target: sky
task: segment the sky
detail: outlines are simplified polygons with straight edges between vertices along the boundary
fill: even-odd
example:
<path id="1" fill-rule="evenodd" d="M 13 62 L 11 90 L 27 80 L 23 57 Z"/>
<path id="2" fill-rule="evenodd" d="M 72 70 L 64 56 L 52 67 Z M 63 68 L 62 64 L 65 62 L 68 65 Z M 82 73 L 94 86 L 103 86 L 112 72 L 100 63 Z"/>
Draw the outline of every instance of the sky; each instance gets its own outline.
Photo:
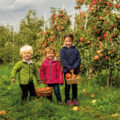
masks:
<path id="1" fill-rule="evenodd" d="M 40 18 L 45 16 L 45 12 L 46 14 L 46 19 L 48 19 L 50 15 L 50 7 L 61 8 L 63 8 L 64 7 L 67 11 L 69 15 L 73 15 L 74 13 L 75 0 L 0 0 L 0 25 L 5 25 L 5 26 L 9 24 L 9 25 L 13 25 L 15 31 L 17 31 L 19 29 L 19 25 L 22 18 L 23 20 L 27 14 L 28 10 L 36 10 L 37 14 L 38 17 Z"/>

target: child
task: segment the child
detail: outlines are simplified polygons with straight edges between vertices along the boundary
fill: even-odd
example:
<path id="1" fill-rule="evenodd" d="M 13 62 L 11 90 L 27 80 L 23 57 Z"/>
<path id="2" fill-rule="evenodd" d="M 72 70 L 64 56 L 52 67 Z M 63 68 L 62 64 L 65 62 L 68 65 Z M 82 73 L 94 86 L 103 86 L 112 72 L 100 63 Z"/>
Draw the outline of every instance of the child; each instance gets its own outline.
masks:
<path id="1" fill-rule="evenodd" d="M 31 97 L 36 97 L 36 94 L 33 81 L 33 76 L 35 76 L 38 83 L 40 81 L 38 69 L 36 65 L 35 65 L 31 59 L 33 52 L 33 50 L 31 46 L 27 45 L 23 46 L 20 50 L 20 55 L 21 55 L 23 59 L 22 60 L 17 62 L 13 68 L 12 70 L 11 77 L 14 83 L 16 83 L 16 74 L 18 74 L 18 77 L 20 86 L 22 93 L 22 98 L 21 96 L 22 102 L 22 104 L 24 104 L 27 98 L 28 94 L 29 91 L 30 93 L 30 99 L 31 101 Z"/>
<path id="2" fill-rule="evenodd" d="M 81 61 L 80 54 L 78 50 L 78 49 L 73 46 L 73 36 L 72 34 L 68 34 L 64 36 L 64 47 L 61 49 L 60 54 L 61 60 L 63 67 L 64 76 L 66 76 L 66 73 L 71 73 L 69 72 L 73 70 L 74 72 L 74 74 L 78 74 L 80 71 L 80 67 Z M 72 87 L 72 101 L 71 103 L 69 95 L 70 91 L 70 85 L 67 85 L 66 80 L 65 81 L 65 103 L 69 104 L 70 105 L 75 104 L 73 105 L 77 105 L 78 104 L 77 99 L 77 84 L 73 84 L 71 85 Z"/>
<path id="3" fill-rule="evenodd" d="M 56 96 L 57 100 L 57 102 L 61 103 L 61 96 L 59 86 L 59 84 L 63 84 L 63 75 L 62 70 L 60 64 L 56 58 L 55 57 L 55 50 L 51 47 L 47 47 L 45 50 L 45 59 L 42 63 L 40 70 L 40 76 L 41 80 L 45 82 L 49 87 L 53 87 L 54 88 L 54 92 Z M 47 97 L 48 99 L 52 101 L 52 95 L 51 95 Z"/>

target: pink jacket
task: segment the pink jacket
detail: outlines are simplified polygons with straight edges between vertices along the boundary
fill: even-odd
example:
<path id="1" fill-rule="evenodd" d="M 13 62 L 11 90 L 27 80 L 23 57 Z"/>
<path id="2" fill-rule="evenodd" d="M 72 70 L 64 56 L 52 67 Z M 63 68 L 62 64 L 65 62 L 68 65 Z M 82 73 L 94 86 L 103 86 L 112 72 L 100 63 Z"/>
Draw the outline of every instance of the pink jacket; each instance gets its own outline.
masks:
<path id="1" fill-rule="evenodd" d="M 58 60 L 53 59 L 55 60 L 49 60 L 47 59 L 43 61 L 40 69 L 40 76 L 41 80 L 45 81 L 46 84 L 60 84 L 58 83 L 63 84 L 63 75 L 61 67 L 59 62 L 58 61 Z"/>

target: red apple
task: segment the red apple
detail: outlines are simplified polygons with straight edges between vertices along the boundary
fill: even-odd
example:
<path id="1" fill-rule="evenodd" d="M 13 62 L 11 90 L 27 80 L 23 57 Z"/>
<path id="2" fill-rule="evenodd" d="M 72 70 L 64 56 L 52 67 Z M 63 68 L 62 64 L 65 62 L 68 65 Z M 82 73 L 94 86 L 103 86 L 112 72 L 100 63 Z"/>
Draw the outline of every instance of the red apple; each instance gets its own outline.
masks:
<path id="1" fill-rule="evenodd" d="M 107 33 L 106 33 L 104 35 L 103 33 L 104 40 L 107 36 Z"/>
<path id="2" fill-rule="evenodd" d="M 94 26 L 93 29 L 96 30 L 96 26 Z"/>
<path id="3" fill-rule="evenodd" d="M 78 9 L 79 7 L 80 6 L 76 5 L 75 8 Z"/>
<path id="4" fill-rule="evenodd" d="M 112 29 L 114 26 L 114 24 L 111 24 Z"/>
<path id="5" fill-rule="evenodd" d="M 109 7 L 113 5 L 113 3 L 109 3 L 108 5 Z"/>
<path id="6" fill-rule="evenodd" d="M 102 22 L 103 18 L 104 17 L 99 17 L 99 21 L 100 19 Z"/>
<path id="7" fill-rule="evenodd" d="M 100 30 L 97 30 L 97 34 L 101 33 L 100 32 Z"/>
<path id="8" fill-rule="evenodd" d="M 113 33 L 113 37 L 116 37 L 116 35 L 117 34 Z"/>
<path id="9" fill-rule="evenodd" d="M 99 56 L 97 55 L 95 56 L 94 57 L 95 62 L 96 61 L 99 60 Z"/>
<path id="10" fill-rule="evenodd" d="M 82 42 L 84 42 L 84 38 L 81 37 L 80 40 Z"/>
<path id="11" fill-rule="evenodd" d="M 116 8 L 120 8 L 120 4 L 116 4 Z"/>
<path id="12" fill-rule="evenodd" d="M 69 73 L 65 73 L 67 74 L 65 75 L 67 79 L 69 79 L 73 76 Z"/>
<path id="13" fill-rule="evenodd" d="M 97 54 L 101 54 L 101 50 L 99 50 L 98 49 Z"/>

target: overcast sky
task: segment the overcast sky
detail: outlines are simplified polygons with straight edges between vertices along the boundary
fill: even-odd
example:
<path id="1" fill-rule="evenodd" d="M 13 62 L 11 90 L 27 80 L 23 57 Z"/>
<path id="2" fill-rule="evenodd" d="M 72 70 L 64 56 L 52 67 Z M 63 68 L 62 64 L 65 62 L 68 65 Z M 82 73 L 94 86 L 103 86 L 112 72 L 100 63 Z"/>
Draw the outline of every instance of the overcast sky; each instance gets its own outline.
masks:
<path id="1" fill-rule="evenodd" d="M 18 29 L 21 19 L 25 18 L 26 15 L 29 9 L 34 10 L 32 9 L 36 10 L 37 14 L 37 15 L 40 19 L 43 15 L 44 17 L 45 11 L 46 13 L 47 19 L 50 15 L 50 7 L 61 8 L 65 7 L 65 8 L 68 12 L 69 15 L 74 14 L 74 12 L 75 0 L 0 0 L 0 25 L 7 25 L 5 24 L 13 25 L 15 29 Z"/>

